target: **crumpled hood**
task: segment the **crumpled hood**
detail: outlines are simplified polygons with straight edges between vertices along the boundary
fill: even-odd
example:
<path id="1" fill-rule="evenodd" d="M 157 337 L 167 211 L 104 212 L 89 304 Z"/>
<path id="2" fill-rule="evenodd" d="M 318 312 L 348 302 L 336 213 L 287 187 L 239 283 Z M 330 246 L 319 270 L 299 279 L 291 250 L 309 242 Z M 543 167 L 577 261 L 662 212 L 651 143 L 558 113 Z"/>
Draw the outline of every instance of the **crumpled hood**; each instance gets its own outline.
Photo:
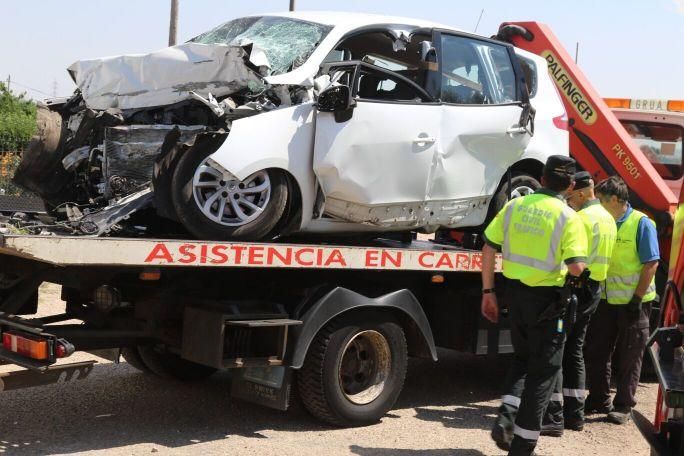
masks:
<path id="1" fill-rule="evenodd" d="M 255 68 L 267 66 L 263 54 L 249 43 L 238 45 L 209 45 L 194 43 L 186 43 L 146 54 L 127 55 L 97 59 L 77 61 L 67 69 L 81 91 L 86 104 L 91 109 L 102 110 L 110 108 L 130 109 L 168 105 L 191 98 L 191 90 L 205 97 L 210 93 L 216 97 L 227 95 L 248 87 L 259 87 L 265 84 L 261 75 L 249 67 L 246 60 Z"/>

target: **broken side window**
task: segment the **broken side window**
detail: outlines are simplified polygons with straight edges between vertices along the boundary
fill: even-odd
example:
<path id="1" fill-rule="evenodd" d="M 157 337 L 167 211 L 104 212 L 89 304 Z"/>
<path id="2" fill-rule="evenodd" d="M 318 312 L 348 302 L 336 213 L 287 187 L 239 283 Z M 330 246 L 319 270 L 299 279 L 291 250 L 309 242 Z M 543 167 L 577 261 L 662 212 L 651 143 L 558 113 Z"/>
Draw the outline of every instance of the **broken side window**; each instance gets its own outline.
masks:
<path id="1" fill-rule="evenodd" d="M 224 24 L 191 40 L 193 42 L 203 44 L 242 44 L 250 41 L 263 50 L 268 60 L 272 75 L 285 73 L 302 65 L 309 57 L 332 28 L 331 26 L 282 17 L 268 16 L 237 19 Z"/>
<path id="2" fill-rule="evenodd" d="M 343 40 L 325 59 L 333 62 L 335 58 L 342 57 L 346 60 L 359 60 L 394 72 L 409 79 L 423 88 L 426 71 L 420 68 L 420 42 L 430 38 L 426 34 L 414 34 L 406 47 L 397 49 L 394 38 L 388 33 L 373 31 L 353 35 Z M 393 101 L 406 101 L 421 100 L 422 96 L 416 88 L 399 79 L 380 73 L 369 72 L 363 69 L 359 81 L 358 94 L 360 98 Z"/>

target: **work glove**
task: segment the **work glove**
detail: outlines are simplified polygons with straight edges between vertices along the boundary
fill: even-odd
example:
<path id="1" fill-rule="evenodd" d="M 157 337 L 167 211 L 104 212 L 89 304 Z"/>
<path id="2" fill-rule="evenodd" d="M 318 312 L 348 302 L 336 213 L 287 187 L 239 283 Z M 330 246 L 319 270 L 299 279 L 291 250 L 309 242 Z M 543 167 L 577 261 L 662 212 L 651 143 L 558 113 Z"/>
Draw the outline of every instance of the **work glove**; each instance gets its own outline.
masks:
<path id="1" fill-rule="evenodd" d="M 634 294 L 628 303 L 626 308 L 629 321 L 634 322 L 638 320 L 642 311 L 642 298 Z"/>

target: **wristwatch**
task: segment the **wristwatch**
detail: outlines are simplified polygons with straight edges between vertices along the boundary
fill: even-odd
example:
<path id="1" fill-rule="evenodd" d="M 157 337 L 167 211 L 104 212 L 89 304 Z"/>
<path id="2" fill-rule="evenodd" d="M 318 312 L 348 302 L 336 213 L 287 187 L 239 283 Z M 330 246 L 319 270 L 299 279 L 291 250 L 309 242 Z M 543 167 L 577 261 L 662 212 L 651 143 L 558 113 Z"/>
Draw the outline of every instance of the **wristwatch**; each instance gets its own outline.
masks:
<path id="1" fill-rule="evenodd" d="M 487 288 L 489 289 L 484 289 L 482 290 L 482 294 L 486 294 L 495 293 L 496 288 Z"/>

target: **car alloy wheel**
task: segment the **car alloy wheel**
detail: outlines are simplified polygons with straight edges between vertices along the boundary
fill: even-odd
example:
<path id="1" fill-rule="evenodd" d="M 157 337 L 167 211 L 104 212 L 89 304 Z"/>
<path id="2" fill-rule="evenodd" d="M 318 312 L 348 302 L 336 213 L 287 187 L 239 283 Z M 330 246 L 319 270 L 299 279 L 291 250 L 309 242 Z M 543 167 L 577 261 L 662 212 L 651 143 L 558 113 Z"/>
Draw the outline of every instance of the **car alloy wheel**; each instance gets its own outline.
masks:
<path id="1" fill-rule="evenodd" d="M 535 189 L 532 188 L 528 186 L 522 186 L 516 187 L 512 190 L 511 195 L 511 199 L 514 199 L 519 197 L 526 196 L 535 192 Z"/>
<path id="2" fill-rule="evenodd" d="M 231 226 L 239 226 L 247 224 L 260 216 L 269 202 L 271 194 L 271 183 L 267 171 L 263 170 L 254 173 L 241 181 L 231 174 L 220 170 L 213 166 L 213 161 L 208 157 L 197 167 L 192 182 L 194 199 L 201 212 L 209 219 L 222 225 Z"/>

